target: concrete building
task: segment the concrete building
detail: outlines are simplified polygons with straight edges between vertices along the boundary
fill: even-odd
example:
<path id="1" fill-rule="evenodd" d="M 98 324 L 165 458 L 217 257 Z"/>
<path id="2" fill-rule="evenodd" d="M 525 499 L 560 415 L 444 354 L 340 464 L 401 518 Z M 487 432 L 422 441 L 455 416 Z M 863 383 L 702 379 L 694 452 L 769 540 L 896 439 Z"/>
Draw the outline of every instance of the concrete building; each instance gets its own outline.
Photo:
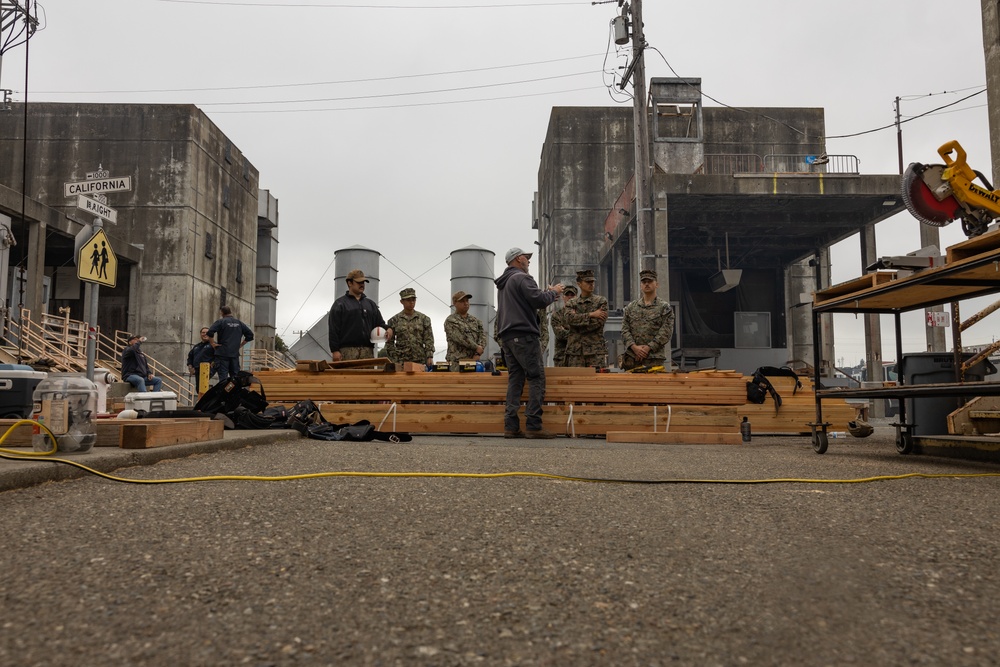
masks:
<path id="1" fill-rule="evenodd" d="M 811 291 L 829 283 L 828 247 L 902 210 L 898 175 L 861 175 L 854 155 L 826 155 L 823 109 L 763 108 L 756 109 L 702 108 L 699 79 L 652 79 L 650 87 L 650 135 L 654 167 L 651 202 L 636 203 L 632 175 L 634 171 L 633 118 L 632 108 L 554 108 L 541 156 L 534 210 L 540 245 L 539 283 L 573 282 L 576 269 L 594 268 L 598 276 L 598 293 L 607 296 L 614 311 L 606 327 L 610 364 L 617 360 L 621 309 L 638 295 L 638 269 L 643 259 L 652 259 L 659 274 L 660 296 L 674 302 L 678 325 L 674 346 L 685 351 L 685 360 L 712 358 L 719 366 L 749 372 L 757 366 L 812 362 Z M 635 208 L 640 205 L 654 210 L 650 257 L 639 258 Z M 833 363 L 832 335 L 824 335 L 823 360 Z M 874 255 L 874 234 L 864 256 Z M 833 329 L 828 318 L 822 326 Z"/>
<path id="2" fill-rule="evenodd" d="M 67 197 L 63 186 L 101 174 L 131 179 L 130 190 L 108 192 L 106 204 L 117 212 L 117 224 L 105 224 L 105 231 L 120 262 L 116 287 L 101 287 L 97 324 L 107 336 L 123 330 L 146 335 L 148 353 L 175 370 L 182 370 L 188 349 L 198 339 L 199 328 L 217 319 L 219 306 L 229 304 L 237 317 L 256 327 L 262 344 L 273 346 L 277 263 L 277 200 L 267 191 L 258 191 L 258 171 L 224 133 L 197 107 L 190 105 L 138 105 L 30 103 L 26 131 L 23 105 L 17 105 L 0 119 L 0 184 L 16 194 L 3 198 L 18 245 L 12 250 L 11 265 L 26 268 L 27 290 L 8 296 L 11 307 L 22 303 L 34 312 L 65 307 L 73 319 L 85 319 L 87 287 L 75 277 L 75 238 L 94 217 L 77 208 L 77 196 Z M 23 225 L 17 200 L 23 184 L 26 197 L 37 204 Z"/>

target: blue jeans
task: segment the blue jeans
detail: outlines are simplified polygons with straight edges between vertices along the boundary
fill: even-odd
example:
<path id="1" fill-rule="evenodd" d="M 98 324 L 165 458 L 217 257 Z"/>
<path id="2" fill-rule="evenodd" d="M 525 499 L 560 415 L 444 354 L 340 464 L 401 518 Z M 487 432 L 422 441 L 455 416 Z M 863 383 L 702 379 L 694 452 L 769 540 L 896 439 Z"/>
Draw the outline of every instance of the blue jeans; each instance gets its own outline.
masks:
<path id="1" fill-rule="evenodd" d="M 530 431 L 542 430 L 542 404 L 544 400 L 545 388 L 544 368 L 541 357 L 539 337 L 535 335 L 520 335 L 516 337 L 508 337 L 503 340 L 503 348 L 508 370 L 508 381 L 504 422 L 504 431 L 515 432 L 520 430 L 518 411 L 525 381 L 528 383 L 528 400 L 525 412 L 526 429 Z"/>
<path id="2" fill-rule="evenodd" d="M 241 370 L 239 358 L 232 358 L 216 356 L 215 361 L 214 368 L 218 375 L 219 383 L 225 382 L 231 375 L 234 376 Z"/>
<path id="3" fill-rule="evenodd" d="M 124 377 L 123 380 L 129 382 L 136 391 L 143 392 L 149 391 L 158 392 L 161 390 L 162 382 L 161 378 L 154 376 L 148 380 L 137 374 L 131 374 L 131 375 Z M 147 390 L 147 382 L 150 388 Z"/>

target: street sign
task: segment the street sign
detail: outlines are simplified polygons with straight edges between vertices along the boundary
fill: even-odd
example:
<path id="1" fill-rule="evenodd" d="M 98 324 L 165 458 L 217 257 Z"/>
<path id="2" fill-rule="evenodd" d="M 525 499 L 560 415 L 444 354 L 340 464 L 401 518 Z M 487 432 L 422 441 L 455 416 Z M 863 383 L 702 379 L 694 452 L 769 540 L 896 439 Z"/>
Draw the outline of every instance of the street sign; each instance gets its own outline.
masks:
<path id="1" fill-rule="evenodd" d="M 81 248 L 77 256 L 78 278 L 84 281 L 112 287 L 116 287 L 117 275 L 117 259 L 111 247 L 110 242 L 103 229 L 99 229 L 95 235 Z"/>
<path id="2" fill-rule="evenodd" d="M 95 200 L 78 194 L 77 201 L 77 207 L 94 215 L 112 223 L 117 223 L 117 211 Z"/>
<path id="3" fill-rule="evenodd" d="M 88 195 L 111 192 L 131 191 L 131 177 L 118 177 L 116 178 L 107 178 L 83 181 L 84 182 L 72 182 L 64 184 L 64 196 L 69 197 L 77 195 Z"/>

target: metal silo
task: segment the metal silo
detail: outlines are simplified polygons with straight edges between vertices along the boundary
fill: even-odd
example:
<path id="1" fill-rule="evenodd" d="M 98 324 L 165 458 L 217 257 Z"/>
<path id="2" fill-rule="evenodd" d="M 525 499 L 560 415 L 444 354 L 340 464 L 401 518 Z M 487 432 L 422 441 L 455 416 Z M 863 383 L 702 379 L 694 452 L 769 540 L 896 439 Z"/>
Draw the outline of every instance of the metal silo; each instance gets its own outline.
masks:
<path id="1" fill-rule="evenodd" d="M 487 346 L 483 359 L 492 359 L 499 350 L 493 338 L 493 327 L 495 315 L 495 297 L 496 293 L 494 265 L 495 255 L 493 251 L 476 246 L 468 246 L 451 253 L 451 293 L 461 290 L 471 294 L 470 313 L 482 321 L 487 335 Z"/>
<path id="2" fill-rule="evenodd" d="M 346 276 L 351 270 L 360 269 L 370 282 L 365 289 L 365 295 L 377 303 L 379 299 L 379 265 L 380 253 L 356 244 L 348 248 L 340 249 L 335 251 L 335 269 L 336 299 L 347 292 Z"/>
<path id="3" fill-rule="evenodd" d="M 341 297 L 347 292 L 346 277 L 347 273 L 355 269 L 362 270 L 369 282 L 365 290 L 366 296 L 378 302 L 379 284 L 379 252 L 360 246 L 353 246 L 335 251 L 335 282 L 334 299 Z M 300 360 L 330 360 L 331 356 L 328 348 L 329 330 L 327 316 L 322 316 L 314 324 L 289 350 L 293 357 Z"/>

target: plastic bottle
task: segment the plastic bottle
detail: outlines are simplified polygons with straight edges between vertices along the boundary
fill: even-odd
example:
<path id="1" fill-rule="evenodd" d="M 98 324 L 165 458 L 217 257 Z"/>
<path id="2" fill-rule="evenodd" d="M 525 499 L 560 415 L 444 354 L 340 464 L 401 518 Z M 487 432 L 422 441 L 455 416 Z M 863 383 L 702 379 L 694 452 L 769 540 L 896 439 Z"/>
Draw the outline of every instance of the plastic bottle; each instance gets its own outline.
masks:
<path id="1" fill-rule="evenodd" d="M 846 437 L 846 433 L 842 431 L 834 431 L 828 433 L 828 438 L 844 438 Z"/>
<path id="2" fill-rule="evenodd" d="M 742 438 L 742 443 L 747 443 L 751 442 L 751 425 L 749 421 L 747 416 L 744 416 L 742 421 L 740 425 L 740 431 Z"/>

